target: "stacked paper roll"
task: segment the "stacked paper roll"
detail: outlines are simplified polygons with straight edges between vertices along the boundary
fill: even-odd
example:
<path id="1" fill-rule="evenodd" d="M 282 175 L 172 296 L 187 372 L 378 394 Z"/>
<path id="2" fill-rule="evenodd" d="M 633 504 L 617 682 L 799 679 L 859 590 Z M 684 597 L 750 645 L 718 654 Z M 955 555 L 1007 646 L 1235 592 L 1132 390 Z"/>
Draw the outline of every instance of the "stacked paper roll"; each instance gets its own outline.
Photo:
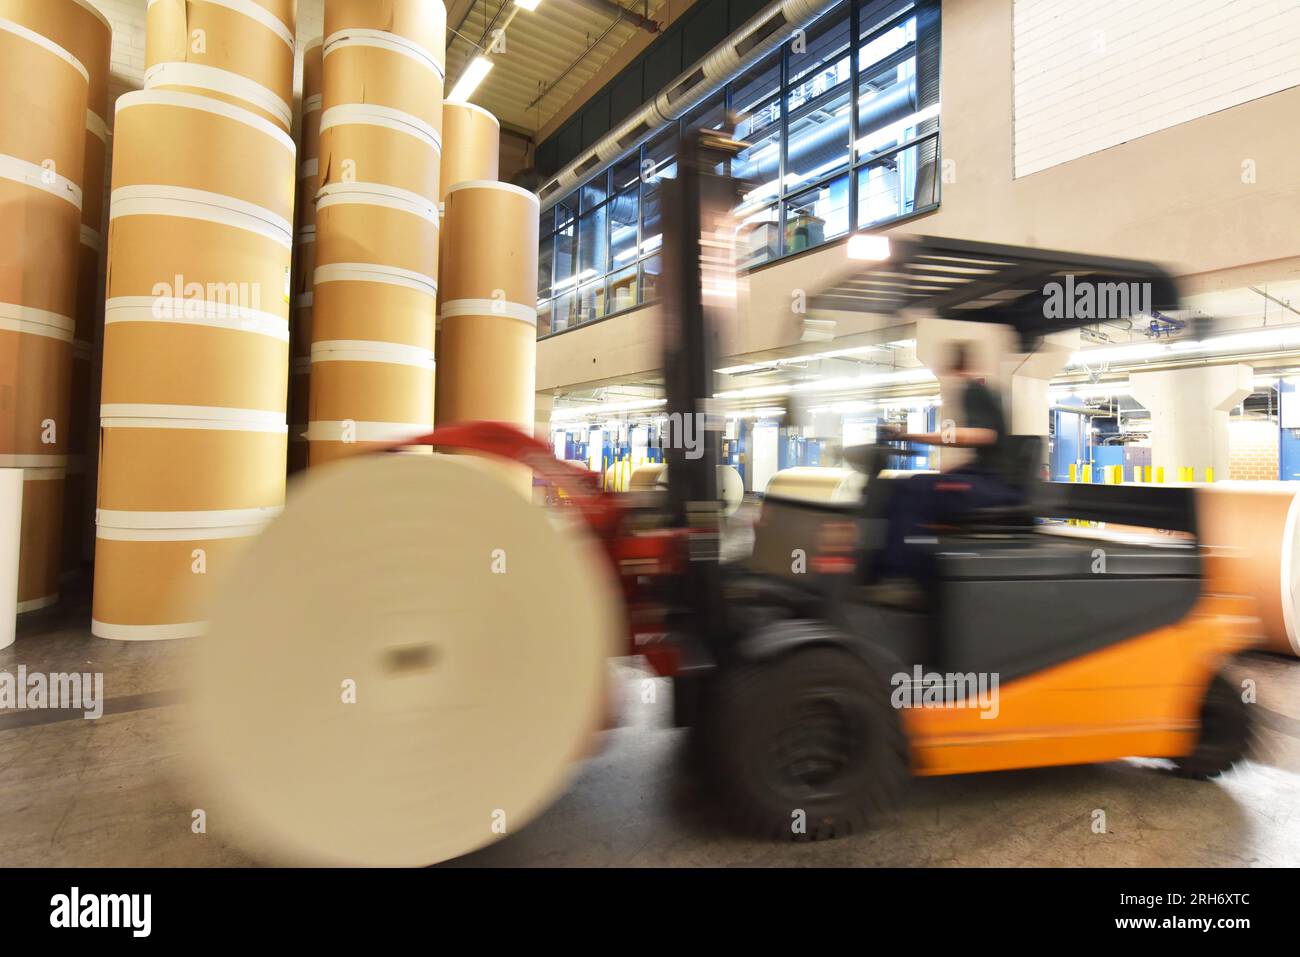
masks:
<path id="1" fill-rule="evenodd" d="M 474 180 L 497 181 L 499 173 L 500 125 L 495 116 L 483 108 L 467 102 L 452 102 L 444 105 L 443 130 L 444 148 L 440 178 L 444 199 L 447 188 L 462 182 Z"/>
<path id="2" fill-rule="evenodd" d="M 0 226 L 0 396 L 0 467 L 25 469 L 17 599 L 19 612 L 45 607 L 57 600 L 61 535 L 63 487 L 71 434 L 71 378 L 77 295 L 78 249 L 82 215 L 86 125 L 90 73 L 74 50 L 84 50 L 91 15 L 77 0 L 0 0 L 0 207 L 6 212 Z"/>
<path id="3" fill-rule="evenodd" d="M 332 0 L 326 4 L 323 64 L 309 396 L 309 462 L 313 466 L 381 445 L 420 435 L 431 428 L 434 382 L 434 326 L 440 222 L 437 206 L 440 159 L 446 13 L 440 0 L 394 0 L 382 3 Z"/>
<path id="4" fill-rule="evenodd" d="M 290 135 L 262 115 L 217 98 L 157 89 L 124 95 L 117 103 L 109 240 L 109 273 L 105 323 L 97 545 L 92 633 L 104 638 L 135 639 L 184 637 L 204 632 L 211 585 L 238 551 L 282 505 L 286 464 L 286 404 L 289 351 L 289 295 L 296 150 Z"/>
<path id="5" fill-rule="evenodd" d="M 288 466 L 290 474 L 307 467 L 308 451 L 306 433 L 308 420 L 312 314 L 316 227 L 315 196 L 319 174 L 320 140 L 320 120 L 322 108 L 323 39 L 318 39 L 308 44 L 304 52 L 303 69 L 303 94 L 300 127 L 298 194 L 296 205 L 296 239 L 292 310 Z"/>
<path id="6" fill-rule="evenodd" d="M 148 0 L 145 89 L 191 92 L 225 101 L 251 111 L 279 125 L 287 133 L 291 128 L 296 0 Z"/>

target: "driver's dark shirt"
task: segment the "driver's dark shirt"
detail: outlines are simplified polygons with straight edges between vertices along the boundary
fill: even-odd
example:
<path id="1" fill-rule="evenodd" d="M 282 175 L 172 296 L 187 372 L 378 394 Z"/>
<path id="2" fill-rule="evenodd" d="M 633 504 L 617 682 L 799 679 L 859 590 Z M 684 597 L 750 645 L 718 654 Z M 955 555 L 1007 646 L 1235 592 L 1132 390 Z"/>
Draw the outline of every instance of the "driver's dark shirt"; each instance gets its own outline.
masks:
<path id="1" fill-rule="evenodd" d="M 992 476 L 1005 477 L 1005 447 L 1006 425 L 1001 403 L 996 393 L 981 382 L 972 380 L 967 382 L 962 392 L 962 403 L 965 427 L 993 430 L 997 435 L 997 440 L 992 445 L 976 447 L 971 469 Z"/>

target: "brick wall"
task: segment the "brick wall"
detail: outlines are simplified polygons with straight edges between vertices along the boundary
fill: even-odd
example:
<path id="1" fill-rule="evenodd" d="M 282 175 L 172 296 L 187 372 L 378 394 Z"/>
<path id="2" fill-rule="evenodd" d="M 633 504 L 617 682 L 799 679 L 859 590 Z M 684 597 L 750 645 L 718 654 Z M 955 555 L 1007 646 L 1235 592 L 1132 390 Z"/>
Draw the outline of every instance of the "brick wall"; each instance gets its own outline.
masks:
<path id="1" fill-rule="evenodd" d="M 1277 480 L 1279 476 L 1279 430 L 1276 423 L 1265 419 L 1231 419 L 1228 428 L 1230 467 L 1230 480 Z"/>

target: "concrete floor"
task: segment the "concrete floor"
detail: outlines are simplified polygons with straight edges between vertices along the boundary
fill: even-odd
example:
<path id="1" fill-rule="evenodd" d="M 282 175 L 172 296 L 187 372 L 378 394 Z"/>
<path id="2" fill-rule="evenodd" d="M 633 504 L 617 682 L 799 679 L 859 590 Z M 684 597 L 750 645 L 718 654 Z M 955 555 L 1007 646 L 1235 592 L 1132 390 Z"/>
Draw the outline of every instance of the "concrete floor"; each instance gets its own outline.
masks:
<path id="1" fill-rule="evenodd" d="M 667 728 L 668 688 L 654 705 L 642 705 L 631 684 L 644 676 L 632 665 L 616 665 L 617 680 L 627 688 L 623 727 L 606 733 L 603 751 L 584 765 L 569 789 L 541 818 L 511 837 L 452 865 L 567 866 L 832 866 L 1157 865 L 1161 866 L 1300 865 L 1300 662 L 1255 655 L 1242 668 L 1258 680 L 1260 740 L 1256 759 L 1214 783 L 1176 779 L 1153 761 L 918 780 L 902 811 L 873 831 L 849 839 L 815 844 L 776 844 L 734 835 L 680 771 L 682 732 Z M 183 711 L 176 667 L 184 643 L 118 643 L 92 639 L 87 631 L 88 602 L 84 596 L 23 619 L 17 644 L 0 652 L 0 671 L 104 671 L 106 710 L 97 722 L 60 712 L 0 712 L 0 866 L 173 866 L 258 864 L 213 824 L 202 836 L 191 833 L 191 809 L 203 804 L 188 792 L 172 732 Z M 1092 833 L 1093 810 L 1106 811 L 1107 834 Z"/>

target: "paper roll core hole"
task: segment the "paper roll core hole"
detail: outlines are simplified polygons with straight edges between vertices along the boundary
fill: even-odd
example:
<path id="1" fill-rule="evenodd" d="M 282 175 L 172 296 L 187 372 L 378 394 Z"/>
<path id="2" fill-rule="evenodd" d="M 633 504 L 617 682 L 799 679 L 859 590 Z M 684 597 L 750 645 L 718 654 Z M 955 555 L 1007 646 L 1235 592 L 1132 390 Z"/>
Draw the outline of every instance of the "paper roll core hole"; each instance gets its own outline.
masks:
<path id="1" fill-rule="evenodd" d="M 400 676 L 414 672 L 430 670 L 437 661 L 438 653 L 433 644 L 421 644 L 390 648 L 384 653 L 383 662 L 384 668 L 387 673 L 394 676 Z"/>

